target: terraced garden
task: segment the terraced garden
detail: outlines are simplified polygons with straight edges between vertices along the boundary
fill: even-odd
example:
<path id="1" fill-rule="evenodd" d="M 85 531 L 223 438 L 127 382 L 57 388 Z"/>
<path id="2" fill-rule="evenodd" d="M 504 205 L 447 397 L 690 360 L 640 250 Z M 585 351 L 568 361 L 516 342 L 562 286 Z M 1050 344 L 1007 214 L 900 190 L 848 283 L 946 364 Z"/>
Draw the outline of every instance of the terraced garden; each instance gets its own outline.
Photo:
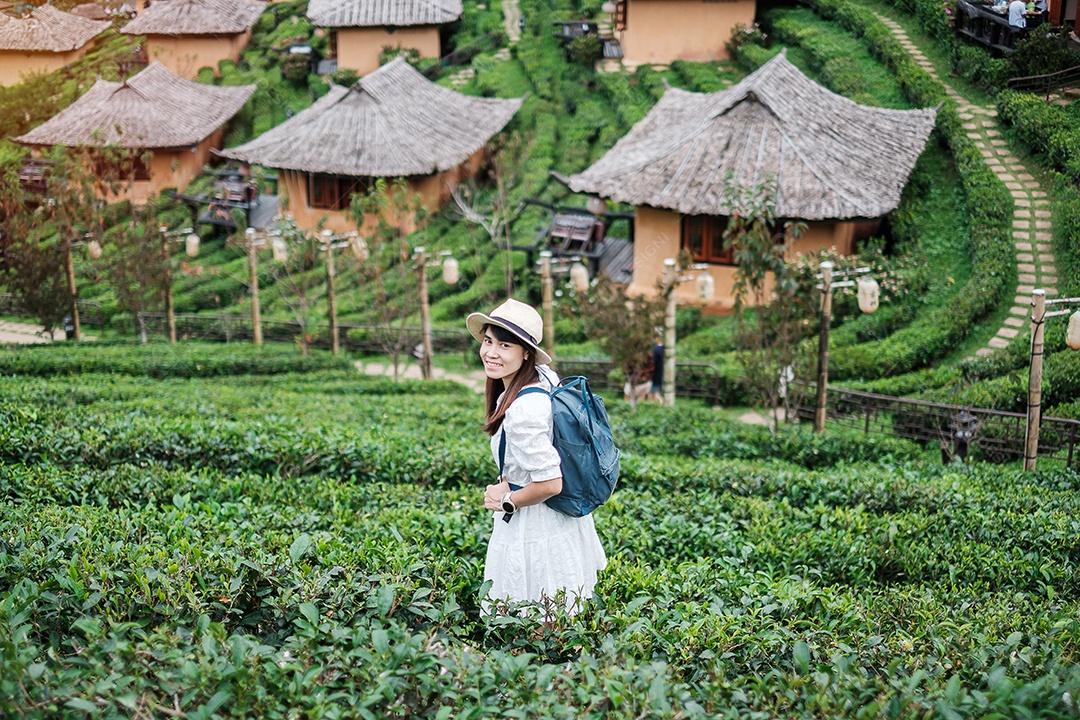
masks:
<path id="1" fill-rule="evenodd" d="M 1080 474 L 1052 469 L 1022 475 L 1014 466 L 941 464 L 936 451 L 891 438 L 783 426 L 777 433 L 724 420 L 715 409 L 681 399 L 678 410 L 610 401 L 616 440 L 625 452 L 620 489 L 596 519 L 610 562 L 588 611 L 545 630 L 520 617 L 481 618 L 482 566 L 491 521 L 479 498 L 494 469 L 480 425 L 482 399 L 454 382 L 396 382 L 357 375 L 350 360 L 288 347 L 185 343 L 138 347 L 122 334 L 110 342 L 0 350 L 0 717 L 377 718 L 390 717 L 1077 718 L 1080 692 Z M 824 0 L 770 13 L 768 46 L 745 44 L 732 64 L 683 63 L 603 74 L 566 57 L 550 35 L 551 21 L 597 11 L 593 0 L 520 1 L 527 28 L 509 54 L 493 50 L 476 57 L 462 92 L 529 98 L 511 131 L 523 138 L 521 173 L 509 197 L 574 202 L 548 172 L 575 173 L 597 158 L 649 110 L 669 85 L 702 91 L 724 89 L 779 51 L 832 90 L 881 107 L 940 107 L 937 128 L 884 239 L 859 257 L 887 278 L 888 301 L 877 314 L 859 318 L 852 302 L 838 299 L 832 363 L 834 380 L 848 387 L 978 406 L 1023 410 L 1027 331 L 1006 321 L 1022 280 L 1017 253 L 1053 253 L 1059 294 L 1080 296 L 1080 207 L 1070 135 L 1076 113 L 1006 93 L 997 98 L 1001 135 L 985 134 L 988 100 L 942 82 L 926 38 L 940 3 L 917 3 L 915 20 L 900 9 Z M 506 293 L 505 258 L 482 232 L 446 209 L 422 233 L 428 250 L 453 250 L 462 262 L 462 281 L 454 288 L 431 282 L 435 322 L 449 328 Z M 248 311 L 242 256 L 220 237 L 203 243 L 202 272 L 177 277 L 176 310 L 207 315 Z M 281 72 L 269 55 L 224 68 L 222 83 L 260 82 L 262 89 L 229 134 L 238 143 L 326 90 L 315 78 L 277 93 Z M 680 356 L 719 366 L 732 404 L 745 401 L 728 320 L 680 312 Z M 1061 325 L 1047 328 L 1045 413 L 1080 418 L 1080 354 L 1067 352 Z M 1054 227 L 1017 226 L 1015 195 L 995 169 L 1006 145 L 1018 154 L 1048 195 Z M 263 53 L 293 32 L 315 39 L 313 27 L 283 25 L 302 2 L 269 7 L 252 42 Z M 93 265 L 80 261 L 82 297 L 101 301 L 118 332 L 133 324 Z M 338 290 L 342 320 L 368 321 L 373 290 L 344 273 Z M 501 25 L 500 5 L 470 2 L 456 42 L 464 44 Z M 556 325 L 560 351 L 595 357 L 598 350 L 571 319 Z M 270 318 L 290 318 L 289 301 L 264 269 L 264 311 Z M 531 206 L 511 224 L 514 242 L 531 241 L 547 216 Z M 516 292 L 538 296 L 538 281 L 519 252 L 509 258 Z M 325 312 L 319 268 L 311 268 L 313 314 Z M 183 211 L 162 205 L 168 224 L 183 222 Z M 981 357 L 995 336 L 1007 346 Z"/>
<path id="2" fill-rule="evenodd" d="M 1072 699 L 1080 690 L 1077 564 L 1080 559 L 1076 474 L 925 464 L 916 446 L 788 429 L 780 434 L 716 420 L 712 410 L 684 405 L 677 413 L 650 406 L 632 414 L 613 401 L 613 423 L 626 457 L 622 486 L 596 520 L 611 561 L 594 604 L 582 615 L 539 634 L 525 619 L 480 619 L 482 563 L 491 516 L 480 507 L 481 486 L 494 470 L 479 425 L 481 399 L 452 384 L 394 383 L 357 377 L 342 369 L 287 369 L 297 356 L 286 348 L 272 374 L 234 374 L 242 359 L 215 348 L 202 375 L 190 376 L 192 357 L 80 347 L 90 369 L 114 362 L 116 372 L 74 372 L 59 346 L 27 349 L 39 373 L 4 364 L 0 432 L 0 712 L 6 716 L 365 717 L 806 717 L 1077 717 Z"/>

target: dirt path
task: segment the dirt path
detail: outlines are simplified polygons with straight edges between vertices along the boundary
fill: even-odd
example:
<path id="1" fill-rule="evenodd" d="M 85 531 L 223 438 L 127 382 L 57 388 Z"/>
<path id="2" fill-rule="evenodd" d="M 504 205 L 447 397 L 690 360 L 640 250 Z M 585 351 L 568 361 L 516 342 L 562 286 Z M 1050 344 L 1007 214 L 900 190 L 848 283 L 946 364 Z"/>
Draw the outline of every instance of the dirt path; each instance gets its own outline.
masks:
<path id="1" fill-rule="evenodd" d="M 479 370 L 464 374 L 447 371 L 441 368 L 436 367 L 432 369 L 433 379 L 451 380 L 464 385 L 474 391 L 480 393 L 484 391 L 486 377 L 483 371 Z M 393 365 L 389 363 L 356 361 L 355 365 L 359 371 L 365 374 L 393 378 Z M 400 379 L 422 379 L 419 364 L 408 360 L 400 366 Z"/>
<path id="2" fill-rule="evenodd" d="M 63 330 L 55 331 L 52 337 L 44 333 L 40 326 L 22 323 L 0 321 L 0 343 L 7 344 L 34 344 L 50 342 L 54 339 L 63 339 Z"/>

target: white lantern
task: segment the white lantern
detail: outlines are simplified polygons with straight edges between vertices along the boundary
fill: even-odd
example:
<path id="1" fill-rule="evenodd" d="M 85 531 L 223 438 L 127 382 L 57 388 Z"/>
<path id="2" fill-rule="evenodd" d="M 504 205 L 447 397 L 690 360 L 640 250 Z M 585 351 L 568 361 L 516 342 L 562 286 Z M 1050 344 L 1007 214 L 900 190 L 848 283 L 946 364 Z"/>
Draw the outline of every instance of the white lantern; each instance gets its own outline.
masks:
<path id="1" fill-rule="evenodd" d="M 1068 346 L 1074 350 L 1080 350 L 1080 311 L 1076 311 L 1070 317 L 1067 330 L 1066 339 Z"/>
<path id="2" fill-rule="evenodd" d="M 862 312 L 868 314 L 873 313 L 878 307 L 880 290 L 879 285 L 876 280 L 868 276 L 863 276 L 858 279 L 858 285 L 857 294 L 859 307 Z"/>
<path id="3" fill-rule="evenodd" d="M 288 261 L 287 245 L 284 239 L 279 237 L 274 237 L 271 242 L 273 257 L 276 262 L 283 263 Z"/>
<path id="4" fill-rule="evenodd" d="M 584 293 L 588 291 L 590 281 L 588 268 L 584 264 L 579 261 L 575 261 L 571 266 L 570 271 L 570 277 L 571 283 L 575 290 L 580 293 Z"/>
<path id="5" fill-rule="evenodd" d="M 698 299 L 704 303 L 708 303 L 712 301 L 715 293 L 715 281 L 711 274 L 707 272 L 701 272 L 696 279 L 696 284 Z"/>
<path id="6" fill-rule="evenodd" d="M 586 209 L 595 216 L 599 216 L 607 211 L 607 204 L 605 200 L 597 196 L 589 196 L 586 202 Z"/>
<path id="7" fill-rule="evenodd" d="M 100 258 L 102 254 L 102 248 L 99 242 L 95 240 L 91 240 L 87 242 L 87 251 L 90 258 L 96 260 Z"/>
<path id="8" fill-rule="evenodd" d="M 365 240 L 358 235 L 354 235 L 351 239 L 349 245 L 354 256 L 361 262 L 366 262 L 370 256 L 370 252 L 366 243 Z"/>
<path id="9" fill-rule="evenodd" d="M 460 278 L 459 265 L 457 260 L 451 256 L 444 258 L 442 265 L 442 271 L 443 281 L 448 285 L 452 286 L 457 284 Z"/>
<path id="10" fill-rule="evenodd" d="M 604 3 L 601 7 L 602 11 L 607 14 L 614 14 L 616 10 L 616 6 L 615 2 L 608 1 Z"/>
<path id="11" fill-rule="evenodd" d="M 190 257 L 195 257 L 198 255 L 200 246 L 200 237 L 196 234 L 193 233 L 188 235 L 185 241 L 185 252 Z"/>

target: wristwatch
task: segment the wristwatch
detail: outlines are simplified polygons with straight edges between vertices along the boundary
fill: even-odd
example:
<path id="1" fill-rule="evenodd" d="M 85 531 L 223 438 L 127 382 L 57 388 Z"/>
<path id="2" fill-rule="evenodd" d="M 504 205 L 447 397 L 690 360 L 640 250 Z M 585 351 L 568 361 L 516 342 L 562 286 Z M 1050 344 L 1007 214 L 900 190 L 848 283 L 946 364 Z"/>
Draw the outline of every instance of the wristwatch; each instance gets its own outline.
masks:
<path id="1" fill-rule="evenodd" d="M 503 511 L 508 514 L 513 514 L 518 509 L 512 498 L 512 490 L 504 494 L 501 502 Z"/>

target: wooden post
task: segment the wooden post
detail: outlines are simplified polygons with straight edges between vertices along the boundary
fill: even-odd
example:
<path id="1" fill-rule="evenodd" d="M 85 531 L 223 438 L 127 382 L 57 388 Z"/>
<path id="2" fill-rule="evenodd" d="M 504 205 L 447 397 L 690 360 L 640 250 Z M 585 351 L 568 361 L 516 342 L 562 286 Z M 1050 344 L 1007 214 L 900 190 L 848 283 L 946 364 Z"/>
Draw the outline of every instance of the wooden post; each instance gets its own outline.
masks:
<path id="1" fill-rule="evenodd" d="M 1033 289 L 1032 294 L 1032 307 L 1031 346 L 1029 364 L 1029 382 L 1026 431 L 1025 436 L 1024 471 L 1034 471 L 1036 467 L 1041 417 L 1041 391 L 1044 337 L 1045 289 Z"/>
<path id="2" fill-rule="evenodd" d="M 162 235 L 162 251 L 164 259 L 165 273 L 165 289 L 164 295 L 169 343 L 177 343 L 177 337 L 173 298 L 173 276 L 170 244 L 171 240 L 167 226 L 161 226 L 160 231 Z"/>
<path id="3" fill-rule="evenodd" d="M 254 236 L 255 232 L 254 228 L 248 228 L 246 234 L 249 270 L 249 286 L 251 294 L 251 312 L 253 335 L 253 343 L 258 346 L 263 344 L 263 337 L 261 323 L 261 314 L 257 268 L 257 249 Z"/>
<path id="4" fill-rule="evenodd" d="M 540 271 L 542 282 L 543 335 L 544 351 L 554 360 L 553 325 L 553 281 L 551 271 L 551 261 L 552 253 L 548 250 L 540 251 Z"/>
<path id="5" fill-rule="evenodd" d="M 334 283 L 335 275 L 335 267 L 333 243 L 334 239 L 332 231 L 324 229 L 323 233 L 326 244 L 324 249 L 326 253 L 327 295 L 332 354 L 338 355 L 340 351 L 335 287 Z"/>
<path id="6" fill-rule="evenodd" d="M 422 344 L 421 371 L 424 379 L 432 379 L 432 354 L 431 325 L 427 277 L 427 255 L 424 247 L 417 247 L 415 251 L 419 285 Z"/>
<path id="7" fill-rule="evenodd" d="M 177 335 L 173 300 L 172 275 L 170 270 L 167 279 L 167 283 L 165 296 L 165 300 L 169 339 L 169 343 L 177 343 Z"/>
<path id="8" fill-rule="evenodd" d="M 81 327 L 78 308 L 77 290 L 71 241 L 69 240 L 66 244 L 65 258 L 68 289 L 70 301 L 70 310 L 74 334 L 74 339 L 78 341 L 82 340 Z"/>
<path id="9" fill-rule="evenodd" d="M 821 263 L 822 275 L 822 291 L 821 304 L 819 348 L 814 433 L 823 433 L 826 419 L 827 385 L 828 379 L 828 356 L 829 334 L 831 319 L 831 302 L 832 290 L 831 286 L 833 263 L 826 261 Z"/>
<path id="10" fill-rule="evenodd" d="M 663 403 L 669 407 L 674 407 L 675 402 L 676 362 L 676 304 L 677 271 L 675 260 L 669 258 L 664 261 L 664 281 L 667 286 L 668 297 L 665 318 L 665 327 L 663 381 Z"/>

